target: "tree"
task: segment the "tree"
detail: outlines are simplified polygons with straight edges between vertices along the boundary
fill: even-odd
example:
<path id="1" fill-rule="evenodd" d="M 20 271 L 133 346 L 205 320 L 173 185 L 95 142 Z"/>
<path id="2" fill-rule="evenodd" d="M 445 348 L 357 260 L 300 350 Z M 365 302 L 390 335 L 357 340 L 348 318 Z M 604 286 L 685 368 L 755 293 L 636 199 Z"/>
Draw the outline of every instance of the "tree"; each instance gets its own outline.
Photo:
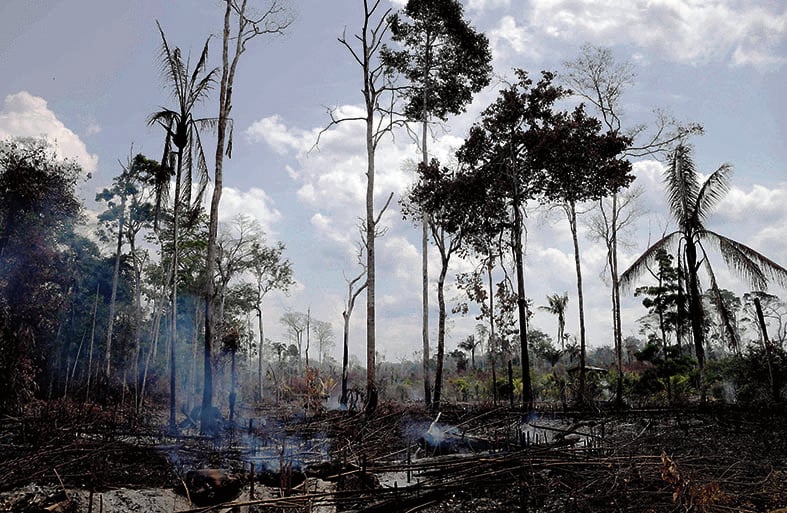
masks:
<path id="1" fill-rule="evenodd" d="M 677 224 L 676 230 L 664 236 L 645 250 L 642 254 L 621 276 L 621 286 L 628 286 L 637 280 L 658 255 L 658 250 L 677 247 L 680 260 L 686 273 L 688 298 L 688 310 L 700 376 L 702 401 L 706 398 L 705 375 L 705 353 L 703 323 L 704 312 L 701 299 L 699 273 L 703 267 L 710 280 L 711 289 L 718 290 L 714 273 L 705 248 L 705 243 L 711 243 L 718 248 L 726 264 L 750 282 L 754 288 L 764 290 L 770 278 L 783 286 L 787 283 L 787 269 L 781 266 L 748 246 L 707 229 L 704 222 L 727 193 L 732 169 L 730 165 L 724 164 L 702 181 L 694 166 L 691 147 L 681 144 L 671 153 L 665 173 L 666 191 L 670 213 Z"/>
<path id="2" fill-rule="evenodd" d="M 342 313 L 343 321 L 343 342 L 342 373 L 340 403 L 346 409 L 348 400 L 348 376 L 349 354 L 349 339 L 350 321 L 355 302 L 357 298 L 367 285 L 366 276 L 366 269 L 363 257 L 364 245 L 359 245 L 357 257 L 358 263 L 362 269 L 355 277 L 351 278 L 344 277 L 347 284 L 347 299 L 344 310 Z"/>
<path id="3" fill-rule="evenodd" d="M 475 352 L 481 341 L 476 339 L 475 335 L 471 334 L 462 340 L 458 345 L 459 349 L 461 349 L 470 353 L 471 359 L 471 366 L 474 371 L 476 369 L 475 358 Z"/>
<path id="4" fill-rule="evenodd" d="M 457 154 L 467 173 L 466 183 L 479 202 L 484 202 L 486 215 L 477 220 L 474 227 L 482 240 L 507 240 L 514 261 L 522 363 L 523 386 L 522 393 L 523 408 L 531 410 L 533 397 L 530 379 L 527 334 L 528 315 L 525 292 L 523 239 L 524 233 L 524 208 L 528 199 L 536 197 L 536 169 L 531 163 L 530 150 L 534 144 L 533 131 L 550 117 L 553 103 L 564 94 L 562 88 L 552 85 L 553 75 L 544 72 L 542 78 L 535 86 L 524 70 L 515 70 L 518 81 L 502 91 L 496 101 L 483 111 L 480 121 L 472 127 L 469 135 Z"/>
<path id="5" fill-rule="evenodd" d="M 152 114 L 147 123 L 163 126 L 166 135 L 162 163 L 171 163 L 176 157 L 173 217 L 173 233 L 171 295 L 171 329 L 172 337 L 170 361 L 170 409 L 169 430 L 175 432 L 176 391 L 175 378 L 175 350 L 177 338 L 178 239 L 182 209 L 186 208 L 191 217 L 200 207 L 200 198 L 207 181 L 207 167 L 201 142 L 199 128 L 213 122 L 207 119 L 194 117 L 195 106 L 205 100 L 213 86 L 217 69 L 207 70 L 208 48 L 208 39 L 193 70 L 190 70 L 190 59 L 183 60 L 182 53 L 178 47 L 170 48 L 161 26 L 157 24 L 162 40 L 161 56 L 163 78 L 177 104 L 175 109 L 165 108 Z M 170 177 L 167 173 L 158 173 L 157 178 L 157 213 L 161 202 L 168 194 L 161 192 L 168 189 Z M 192 204 L 191 185 L 196 177 L 201 185 L 196 201 Z M 171 150 L 173 144 L 177 151 L 172 155 Z"/>
<path id="6" fill-rule="evenodd" d="M 403 10 L 390 16 L 391 39 L 403 47 L 397 51 L 384 47 L 381 58 L 385 64 L 403 75 L 409 83 L 404 95 L 406 100 L 404 115 L 409 120 L 421 122 L 421 164 L 427 166 L 429 162 L 427 129 L 432 116 L 446 122 L 448 114 L 460 114 L 472 99 L 472 95 L 489 84 L 491 73 L 491 54 L 487 38 L 473 29 L 463 17 L 462 4 L 456 0 L 408 0 Z M 425 403 L 429 404 L 431 400 L 429 380 L 428 263 L 427 247 L 428 231 L 428 216 L 423 215 L 421 224 L 422 230 L 422 321 L 423 361 Z"/>
<path id="7" fill-rule="evenodd" d="M 116 318 L 116 302 L 122 259 L 131 264 L 133 275 L 133 356 L 132 367 L 137 405 L 139 405 L 140 395 L 138 366 L 141 341 L 142 317 L 142 267 L 147 254 L 146 250 L 137 247 L 137 238 L 142 230 L 151 226 L 153 221 L 153 206 L 149 192 L 144 186 L 149 175 L 157 171 L 159 163 L 140 154 L 132 157 L 130 153 L 125 164 L 121 163 L 122 173 L 113 180 L 112 188 L 106 188 L 96 195 L 96 201 L 106 202 L 108 208 L 97 217 L 100 223 L 99 236 L 103 241 L 114 236 L 116 240 L 113 276 L 106 334 L 104 374 L 105 379 L 109 382 L 112 351 L 113 329 Z M 122 244 L 129 244 L 129 250 L 127 256 L 122 254 Z"/>
<path id="8" fill-rule="evenodd" d="M 577 207 L 581 202 L 600 199 L 627 187 L 634 178 L 631 174 L 631 163 L 621 158 L 623 152 L 629 144 L 629 140 L 613 131 L 603 133 L 600 121 L 585 114 L 584 108 L 581 104 L 570 113 L 559 113 L 543 126 L 535 130 L 538 142 L 531 152 L 537 163 L 537 167 L 543 170 L 540 186 L 546 199 L 560 203 L 566 213 L 572 236 L 577 284 L 577 299 L 579 318 L 580 352 L 579 400 L 584 403 L 586 376 L 585 370 L 586 344 L 583 287 L 578 237 Z"/>
<path id="9" fill-rule="evenodd" d="M 668 345 L 668 332 L 677 330 L 681 320 L 681 301 L 682 295 L 679 284 L 679 269 L 672 265 L 673 256 L 668 253 L 665 248 L 660 248 L 654 257 L 659 268 L 655 271 L 650 270 L 657 284 L 638 288 L 634 291 L 636 296 L 645 296 L 641 302 L 658 320 L 658 327 L 660 332 L 663 349 L 665 353 Z"/>
<path id="10" fill-rule="evenodd" d="M 560 345 L 562 351 L 565 347 L 564 333 L 565 327 L 565 316 L 566 306 L 569 299 L 566 291 L 563 295 L 555 294 L 547 296 L 548 306 L 539 306 L 538 308 L 551 314 L 556 316 L 558 324 L 557 331 L 557 339 Z"/>
<path id="11" fill-rule="evenodd" d="M 70 277 L 66 272 L 62 256 L 64 241 L 73 235 L 73 229 L 80 217 L 82 206 L 76 195 L 77 184 L 83 179 L 83 172 L 75 162 L 59 159 L 45 140 L 29 139 L 14 139 L 0 142 L 0 264 L 0 388 L 0 412 L 17 412 L 32 398 L 36 388 L 36 368 L 45 363 L 46 355 L 57 335 L 59 314 L 65 304 Z"/>
<path id="12" fill-rule="evenodd" d="M 286 328 L 291 339 L 294 339 L 298 350 L 298 358 L 301 358 L 303 347 L 303 335 L 307 328 L 308 319 L 307 314 L 300 312 L 290 312 L 292 311 L 284 313 L 280 318 L 280 323 Z"/>
<path id="13" fill-rule="evenodd" d="M 625 153 L 626 157 L 633 158 L 659 156 L 664 154 L 681 138 L 690 133 L 702 133 L 702 127 L 697 124 L 683 125 L 658 110 L 651 130 L 644 124 L 624 128 L 622 100 L 624 91 L 633 85 L 636 77 L 634 66 L 628 61 L 616 62 L 610 49 L 587 44 L 582 46 L 580 54 L 575 60 L 565 63 L 567 70 L 563 78 L 572 91 L 594 108 L 607 130 L 625 135 L 632 140 Z M 620 305 L 620 293 L 618 259 L 618 246 L 622 240 L 622 236 L 641 213 L 638 206 L 638 198 L 641 192 L 636 189 L 627 189 L 621 193 L 614 193 L 598 201 L 598 213 L 591 218 L 590 227 L 593 238 L 603 240 L 607 249 L 607 269 L 611 282 L 613 328 L 619 368 L 622 364 L 623 343 Z M 622 406 L 623 376 L 618 374 L 616 402 Z"/>
<path id="14" fill-rule="evenodd" d="M 377 61 L 389 28 L 390 9 L 383 10 L 380 6 L 382 0 L 363 0 L 363 19 L 360 34 L 354 35 L 360 46 L 353 46 L 343 33 L 339 40 L 362 70 L 363 86 L 361 90 L 364 104 L 362 116 L 337 118 L 334 111 L 330 110 L 331 122 L 325 130 L 338 123 L 358 121 L 363 122 L 365 127 L 366 159 L 366 180 L 365 213 L 362 229 L 362 236 L 366 254 L 366 355 L 367 359 L 366 380 L 366 411 L 373 414 L 378 402 L 378 393 L 375 380 L 376 362 L 376 292 L 375 239 L 383 234 L 377 226 L 385 207 L 375 217 L 374 194 L 376 150 L 383 137 L 391 131 L 398 123 L 391 108 L 383 107 L 395 104 L 395 89 L 390 81 L 390 73 L 384 64 Z"/>
<path id="15" fill-rule="evenodd" d="M 769 339 L 780 348 L 784 348 L 784 344 L 787 339 L 787 304 L 777 296 L 763 291 L 752 291 L 743 294 L 743 307 L 744 315 L 741 321 L 744 326 L 748 326 L 755 331 L 757 338 L 763 339 L 765 335 L 756 310 L 755 299 L 760 303 L 760 308 L 763 313 L 763 320 L 767 322 Z"/>
<path id="16" fill-rule="evenodd" d="M 285 246 L 281 241 L 269 247 L 260 242 L 253 245 L 250 265 L 255 284 L 255 309 L 257 313 L 258 321 L 259 338 L 257 380 L 257 400 L 263 400 L 263 381 L 262 377 L 264 340 L 263 301 L 266 295 L 273 290 L 280 290 L 286 294 L 294 283 L 292 264 L 290 260 L 284 256 Z"/>
<path id="17" fill-rule="evenodd" d="M 219 83 L 219 105 L 216 123 L 217 139 L 215 157 L 214 186 L 210 207 L 206 262 L 207 276 L 213 276 L 215 267 L 219 209 L 223 186 L 223 164 L 225 155 L 231 156 L 232 142 L 231 119 L 232 97 L 235 74 L 241 57 L 250 41 L 260 35 L 282 35 L 293 20 L 283 0 L 265 0 L 263 8 L 256 10 L 248 7 L 248 0 L 224 0 L 224 18 L 222 36 L 222 58 L 221 77 Z M 200 432 L 214 432 L 216 427 L 212 424 L 216 417 L 210 414 L 213 408 L 213 386 L 211 357 L 214 334 L 214 293 L 212 280 L 208 280 L 205 295 L 204 380 Z M 230 26 L 234 18 L 236 24 L 235 29 Z"/>
<path id="18" fill-rule="evenodd" d="M 335 337 L 333 329 L 333 325 L 329 322 L 317 320 L 313 320 L 315 338 L 318 344 L 319 360 L 321 366 L 324 360 L 323 356 L 327 354 L 327 350 L 335 345 Z"/>
<path id="19" fill-rule="evenodd" d="M 432 405 L 436 410 L 440 405 L 445 346 L 446 324 L 447 315 L 445 299 L 445 281 L 451 256 L 466 249 L 466 228 L 471 226 L 471 220 L 485 214 L 481 208 L 484 202 L 471 200 L 472 188 L 467 186 L 463 175 L 440 165 L 434 158 L 428 166 L 419 164 L 419 180 L 407 198 L 409 202 L 403 210 L 405 216 L 426 216 L 434 244 L 438 248 L 441 265 L 437 285 L 439 313 L 437 351 L 433 400 Z"/>

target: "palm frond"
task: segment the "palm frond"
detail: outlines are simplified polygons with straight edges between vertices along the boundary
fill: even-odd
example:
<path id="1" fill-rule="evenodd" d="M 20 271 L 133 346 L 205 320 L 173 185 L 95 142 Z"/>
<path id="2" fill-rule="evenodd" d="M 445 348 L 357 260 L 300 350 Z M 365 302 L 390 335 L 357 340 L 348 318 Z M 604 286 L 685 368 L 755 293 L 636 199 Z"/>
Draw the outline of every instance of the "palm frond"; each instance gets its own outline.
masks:
<path id="1" fill-rule="evenodd" d="M 678 224 L 682 229 L 691 222 L 695 208 L 697 198 L 700 188 L 698 177 L 691 156 L 691 147 L 684 145 L 680 145 L 671 153 L 665 176 L 665 182 L 670 212 Z"/>
<path id="2" fill-rule="evenodd" d="M 179 115 L 177 112 L 164 108 L 162 110 L 152 113 L 147 119 L 147 123 L 149 126 L 157 123 L 163 127 L 167 131 L 171 133 L 172 129 L 171 128 L 173 124 L 175 124 Z"/>
<path id="3" fill-rule="evenodd" d="M 732 173 L 732 166 L 728 164 L 724 164 L 706 179 L 701 188 L 698 194 L 695 213 L 700 223 L 705 220 L 729 191 L 729 180 Z"/>
<path id="4" fill-rule="evenodd" d="M 197 163 L 196 168 L 197 172 L 198 188 L 194 202 L 194 203 L 201 204 L 203 196 L 209 181 L 209 172 L 200 136 L 199 130 L 195 130 L 195 140 Z"/>
<path id="5" fill-rule="evenodd" d="M 187 76 L 179 47 L 171 49 L 167 41 L 163 30 L 159 22 L 155 21 L 162 39 L 162 47 L 160 51 L 161 71 L 165 84 L 172 86 L 172 95 L 177 98 L 181 105 L 186 88 L 186 84 Z"/>
<path id="6" fill-rule="evenodd" d="M 737 272 L 757 290 L 766 290 L 769 279 L 782 286 L 787 286 L 787 269 L 753 249 L 741 243 L 710 231 L 706 231 L 718 245 L 726 264 Z"/>
<path id="7" fill-rule="evenodd" d="M 620 275 L 619 284 L 622 290 L 629 290 L 632 285 L 649 269 L 647 268 L 655 263 L 658 251 L 663 248 L 665 249 L 679 241 L 682 236 L 681 231 L 675 231 L 666 235 L 646 249 L 634 263 L 625 271 Z"/>
<path id="8" fill-rule="evenodd" d="M 191 81 L 192 85 L 197 80 L 200 73 L 206 69 L 207 65 L 208 54 L 209 44 L 211 37 L 209 36 L 206 40 L 202 51 L 197 63 L 191 76 Z"/>
<path id="9" fill-rule="evenodd" d="M 728 346 L 732 349 L 737 349 L 739 342 L 737 332 L 732 325 L 732 314 L 724 301 L 709 259 L 705 258 L 704 262 L 706 272 L 710 279 L 710 289 L 712 301 L 716 309 L 728 341 Z"/>

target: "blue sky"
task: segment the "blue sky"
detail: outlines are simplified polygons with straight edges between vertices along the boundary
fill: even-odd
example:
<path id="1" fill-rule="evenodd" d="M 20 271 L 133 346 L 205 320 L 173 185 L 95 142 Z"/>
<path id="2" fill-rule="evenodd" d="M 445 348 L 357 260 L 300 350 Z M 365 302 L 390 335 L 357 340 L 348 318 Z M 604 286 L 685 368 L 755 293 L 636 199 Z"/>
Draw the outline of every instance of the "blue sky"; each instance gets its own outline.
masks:
<path id="1" fill-rule="evenodd" d="M 706 134 L 693 140 L 698 169 L 709 173 L 726 161 L 734 166 L 733 190 L 710 223 L 713 229 L 751 245 L 782 264 L 787 264 L 787 157 L 787 8 L 780 0 L 630 0 L 624 3 L 605 0 L 464 0 L 466 17 L 491 40 L 496 74 L 509 78 L 514 65 L 535 74 L 543 69 L 560 71 L 585 42 L 611 48 L 617 59 L 634 63 L 637 83 L 624 95 L 626 125 L 650 122 L 653 108 L 663 109 L 679 119 L 704 124 Z M 319 319 L 333 322 L 338 336 L 345 291 L 344 273 L 353 274 L 357 218 L 363 214 L 363 128 L 345 124 L 326 134 L 318 150 L 312 149 L 318 132 L 328 123 L 327 106 L 350 112 L 360 104 L 360 72 L 337 40 L 345 28 L 349 36 L 361 27 L 361 0 L 292 0 L 296 20 L 284 36 L 255 40 L 241 60 L 234 93 L 235 142 L 233 158 L 226 165 L 222 218 L 246 212 L 260 220 L 270 238 L 285 242 L 299 283 L 289 296 L 272 296 L 267 306 L 268 336 L 278 341 L 284 334 L 276 319 L 287 309 L 310 310 Z M 160 21 L 170 43 L 197 56 L 207 36 L 219 33 L 223 11 L 219 0 L 187 1 L 26 0 L 0 3 L 0 137 L 44 134 L 56 141 L 62 154 L 78 159 L 93 176 L 83 189 L 88 200 L 115 176 L 130 147 L 158 159 L 162 140 L 160 131 L 145 124 L 148 114 L 171 102 L 162 86 L 157 57 L 161 42 L 154 21 Z M 402 219 L 395 205 L 383 219 L 389 231 L 378 243 L 378 345 L 388 359 L 410 356 L 420 347 L 419 231 Z M 567 224 L 561 216 L 531 213 L 528 244 L 528 295 L 543 305 L 547 294 L 569 291 L 568 333 L 577 332 L 573 262 Z M 603 249 L 581 238 L 590 345 L 611 344 L 608 291 L 600 276 L 604 261 Z M 640 220 L 636 234 L 621 260 L 629 264 L 667 224 L 658 162 L 635 164 L 649 214 Z M 412 179 L 416 148 L 403 136 L 382 144 L 378 159 L 378 204 L 392 191 L 398 199 Z M 434 151 L 445 157 L 458 145 L 479 112 L 495 98 L 499 80 L 478 96 L 466 113 L 435 132 Z M 646 312 L 633 297 L 625 305 L 624 332 L 636 335 L 636 319 Z M 451 321 L 448 348 L 473 331 L 473 318 Z M 352 351 L 361 353 L 364 307 L 359 303 L 354 318 Z M 745 293 L 746 288 L 720 267 L 716 270 L 722 285 Z M 533 324 L 553 334 L 554 318 L 537 311 Z M 211 39 L 211 65 L 219 66 L 219 39 Z M 217 97 L 200 108 L 206 117 L 217 114 Z M 470 262 L 457 262 L 450 274 L 473 267 Z M 383 0 L 384 7 L 399 8 L 404 0 Z"/>

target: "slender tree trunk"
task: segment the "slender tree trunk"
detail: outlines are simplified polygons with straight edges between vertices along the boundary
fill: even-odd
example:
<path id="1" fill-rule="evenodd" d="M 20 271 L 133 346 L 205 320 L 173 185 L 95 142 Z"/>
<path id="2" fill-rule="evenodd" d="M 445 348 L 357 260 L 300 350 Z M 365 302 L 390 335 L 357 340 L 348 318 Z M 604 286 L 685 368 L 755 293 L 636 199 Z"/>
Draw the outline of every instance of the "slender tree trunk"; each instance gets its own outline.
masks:
<path id="1" fill-rule="evenodd" d="M 133 374 L 135 397 L 135 407 L 139 406 L 140 385 L 140 368 L 141 348 L 142 326 L 141 283 L 141 263 L 136 261 L 135 252 L 135 247 L 133 241 L 130 250 L 135 262 L 134 267 L 135 276 L 134 293 L 134 315 L 135 319 L 134 334 L 134 351 Z"/>
<path id="2" fill-rule="evenodd" d="M 613 193 L 612 197 L 611 228 L 609 234 L 608 261 L 610 266 L 612 303 L 613 323 L 613 334 L 614 338 L 618 373 L 616 384 L 616 392 L 615 403 L 618 408 L 623 407 L 623 363 L 622 354 L 623 350 L 622 337 L 622 331 L 618 261 L 617 237 L 618 231 L 618 193 Z"/>
<path id="3" fill-rule="evenodd" d="M 430 388 L 429 365 L 430 352 L 429 347 L 429 296 L 428 257 L 428 214 L 422 214 L 421 227 L 422 267 L 422 334 L 423 356 L 424 396 L 425 405 L 430 406 L 432 401 Z M 428 132 L 427 88 L 423 87 L 422 135 L 422 162 L 424 166 L 428 165 Z M 424 59 L 425 77 L 428 73 L 428 59 Z M 435 382 L 435 394 L 437 394 L 437 382 Z"/>
<path id="4" fill-rule="evenodd" d="M 493 405 L 497 405 L 496 367 L 495 346 L 495 333 L 494 310 L 494 292 L 492 275 L 493 259 L 492 255 L 490 253 L 487 268 L 487 273 L 489 290 L 490 314 L 490 335 L 488 347 L 490 355 L 492 379 L 492 385 Z"/>
<path id="5" fill-rule="evenodd" d="M 349 332 L 350 316 L 351 312 L 348 310 L 343 313 L 344 324 L 343 327 L 343 353 L 342 366 L 341 389 L 340 404 L 346 409 L 348 399 L 347 395 L 348 389 L 348 350 Z"/>
<path id="6" fill-rule="evenodd" d="M 687 234 L 685 251 L 686 255 L 686 263 L 688 272 L 689 302 L 689 312 L 691 321 L 696 357 L 698 361 L 698 365 L 700 378 L 700 388 L 701 402 L 706 403 L 705 360 L 705 354 L 703 340 L 703 313 L 697 275 L 698 268 L 696 247 L 691 234 Z"/>
<path id="7" fill-rule="evenodd" d="M 86 386 L 86 394 L 85 398 L 86 402 L 89 401 L 90 390 L 90 386 L 92 371 L 93 353 L 94 349 L 95 333 L 99 293 L 99 286 L 97 283 L 96 292 L 92 320 L 90 343 L 88 357 L 88 364 Z"/>
<path id="8" fill-rule="evenodd" d="M 181 201 L 182 161 L 183 148 L 179 148 L 177 156 L 177 165 L 173 217 L 173 239 L 171 295 L 172 299 L 171 316 L 171 331 L 169 351 L 170 382 L 169 387 L 170 396 L 169 415 L 169 430 L 171 434 L 177 431 L 176 420 L 176 358 L 177 334 L 178 290 L 179 242 L 179 222 Z"/>
<path id="9" fill-rule="evenodd" d="M 769 377 L 769 383 L 771 387 L 772 397 L 775 404 L 780 402 L 779 384 L 774 375 L 772 365 L 772 344 L 769 339 L 763 312 L 759 298 L 755 297 L 754 302 L 758 321 L 762 332 L 763 344 L 766 355 L 766 359 Z"/>
<path id="10" fill-rule="evenodd" d="M 522 242 L 523 224 L 521 206 L 517 200 L 514 205 L 514 228 L 512 232 L 515 264 L 517 277 L 517 301 L 519 321 L 523 389 L 522 393 L 523 411 L 530 412 L 533 408 L 533 394 L 529 371 L 530 367 L 529 359 L 528 336 L 527 300 L 525 295 L 524 272 L 524 262 Z"/>
<path id="11" fill-rule="evenodd" d="M 261 302 L 257 307 L 258 327 L 260 338 L 258 351 L 257 386 L 257 401 L 260 402 L 264 399 L 263 378 L 263 361 L 264 339 L 263 312 Z"/>
<path id="12" fill-rule="evenodd" d="M 434 393 L 432 406 L 435 410 L 440 407 L 444 359 L 446 324 L 446 308 L 444 290 L 445 279 L 448 269 L 449 257 L 444 240 L 438 243 L 441 255 L 441 268 L 437 284 L 438 302 L 438 326 L 437 357 L 434 386 Z"/>
<path id="13" fill-rule="evenodd" d="M 377 404 L 377 390 L 375 381 L 376 359 L 376 300 L 375 296 L 376 290 L 375 245 L 376 230 L 374 214 L 374 184 L 375 162 L 374 133 L 374 105 L 367 100 L 366 140 L 367 146 L 367 181 L 366 206 L 367 281 L 367 402 L 366 409 L 369 414 L 375 411 Z"/>
<path id="14" fill-rule="evenodd" d="M 580 332 L 580 352 L 579 393 L 579 400 L 581 404 L 585 404 L 588 399 L 586 392 L 586 346 L 583 291 L 580 253 L 578 241 L 577 227 L 576 208 L 574 202 L 570 202 L 565 205 L 571 229 L 577 280 L 578 303 Z"/>
<path id="15" fill-rule="evenodd" d="M 111 351 L 114 321 L 117 289 L 119 280 L 123 233 L 125 217 L 125 207 L 126 201 L 125 192 L 121 196 L 121 202 L 120 217 L 118 221 L 118 233 L 115 258 L 111 295 L 109 309 L 107 332 L 105 346 L 105 366 L 104 373 L 108 386 L 111 376 Z"/>
<path id="16" fill-rule="evenodd" d="M 225 10 L 222 43 L 222 75 L 220 85 L 219 110 L 215 159 L 214 187 L 210 208 L 206 266 L 205 319 L 205 329 L 203 373 L 204 377 L 200 429 L 202 433 L 215 432 L 215 416 L 211 415 L 213 407 L 213 386 L 212 347 L 214 336 L 215 285 L 213 279 L 215 272 L 217 251 L 216 244 L 219 208 L 223 187 L 223 161 L 227 144 L 227 125 L 230 117 L 232 89 L 235 68 L 242 49 L 242 36 L 235 37 L 236 47 L 231 65 L 229 55 L 229 43 L 231 38 L 230 23 L 233 10 L 231 0 L 225 0 Z M 242 24 L 244 12 L 240 11 L 238 24 Z"/>

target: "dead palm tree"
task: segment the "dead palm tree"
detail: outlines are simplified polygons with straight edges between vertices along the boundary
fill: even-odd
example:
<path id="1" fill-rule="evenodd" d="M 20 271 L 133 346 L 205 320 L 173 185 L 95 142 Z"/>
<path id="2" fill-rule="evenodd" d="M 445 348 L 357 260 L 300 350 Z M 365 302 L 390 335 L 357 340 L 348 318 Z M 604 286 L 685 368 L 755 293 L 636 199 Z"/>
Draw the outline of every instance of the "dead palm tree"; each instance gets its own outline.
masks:
<path id="1" fill-rule="evenodd" d="M 565 316 L 566 306 L 569 299 L 566 291 L 563 295 L 555 294 L 547 296 L 548 305 L 537 307 L 540 309 L 548 312 L 556 316 L 558 321 L 557 339 L 559 340 L 561 347 L 561 351 L 565 349 L 564 331 L 565 329 Z"/>
<path id="2" fill-rule="evenodd" d="M 207 70 L 208 39 L 193 70 L 190 69 L 190 58 L 183 59 L 181 50 L 177 47 L 171 49 L 161 26 L 157 23 L 162 40 L 161 57 L 162 76 L 176 103 L 175 109 L 164 108 L 152 114 L 148 120 L 149 124 L 159 124 L 165 131 L 164 154 L 162 160 L 162 169 L 169 165 L 168 172 L 156 173 L 153 186 L 156 193 L 156 229 L 158 225 L 158 213 L 168 197 L 171 176 L 174 170 L 175 180 L 173 205 L 173 232 L 171 290 L 172 294 L 172 335 L 170 345 L 170 429 L 175 430 L 175 344 L 177 336 L 178 233 L 182 212 L 185 208 L 189 224 L 196 221 L 201 204 L 201 198 L 208 181 L 208 173 L 198 129 L 215 124 L 215 120 L 195 118 L 193 112 L 195 106 L 206 98 L 213 86 L 218 69 Z M 193 194 L 192 183 L 196 180 L 199 185 L 197 192 Z"/>
<path id="3" fill-rule="evenodd" d="M 724 164 L 702 182 L 694 166 L 691 147 L 681 143 L 669 156 L 665 179 L 670 212 L 678 227 L 648 248 L 621 276 L 621 287 L 628 287 L 654 263 L 660 249 L 677 248 L 677 253 L 686 275 L 689 312 L 696 356 L 700 373 L 702 401 L 705 399 L 704 369 L 705 363 L 705 353 L 703 341 L 703 310 L 698 273 L 702 267 L 705 271 L 715 295 L 720 296 L 714 273 L 706 252 L 706 245 L 716 246 L 727 265 L 736 271 L 757 290 L 765 290 L 769 279 L 773 279 L 783 286 L 787 281 L 787 270 L 748 246 L 706 229 L 704 222 L 727 193 L 732 169 L 730 165 Z M 720 314 L 725 317 L 723 302 L 719 300 Z M 729 334 L 733 335 L 731 324 L 726 323 Z"/>

